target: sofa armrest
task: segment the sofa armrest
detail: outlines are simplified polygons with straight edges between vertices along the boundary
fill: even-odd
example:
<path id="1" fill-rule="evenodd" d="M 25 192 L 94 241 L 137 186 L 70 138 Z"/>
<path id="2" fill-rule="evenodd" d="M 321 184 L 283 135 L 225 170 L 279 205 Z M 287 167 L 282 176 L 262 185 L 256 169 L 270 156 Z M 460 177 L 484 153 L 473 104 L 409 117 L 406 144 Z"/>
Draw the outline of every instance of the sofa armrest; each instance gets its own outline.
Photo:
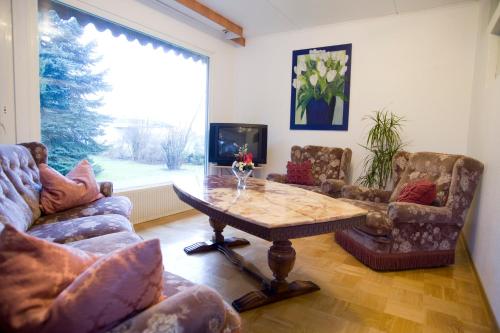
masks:
<path id="1" fill-rule="evenodd" d="M 102 194 L 106 197 L 111 197 L 113 194 L 113 183 L 109 181 L 105 181 L 103 182 L 99 182 L 100 192 Z"/>
<path id="2" fill-rule="evenodd" d="M 287 179 L 286 174 L 271 173 L 269 174 L 268 175 L 266 179 L 268 179 L 266 180 L 282 183 L 287 183 Z"/>
<path id="3" fill-rule="evenodd" d="M 342 187 L 342 198 L 364 201 L 368 201 L 380 203 L 388 203 L 392 192 L 384 190 L 362 187 L 363 186 L 347 185 Z"/>
<path id="4" fill-rule="evenodd" d="M 416 204 L 415 203 L 399 202 L 393 202 L 388 205 L 388 216 L 395 224 L 408 223 L 420 223 L 443 224 L 456 224 L 454 220 L 453 221 L 452 210 L 448 207 L 440 207 Z"/>
<path id="5" fill-rule="evenodd" d="M 135 315 L 112 329 L 109 333 L 144 332 L 241 332 L 241 325 L 239 315 L 229 308 L 218 293 L 209 287 L 198 285 L 186 289 Z"/>
<path id="6" fill-rule="evenodd" d="M 343 186 L 345 186 L 345 181 L 337 179 L 327 179 L 323 181 L 320 183 L 321 192 L 331 195 L 335 195 L 339 196 L 342 190 Z"/>
<path id="7" fill-rule="evenodd" d="M 42 163 L 47 164 L 48 162 L 48 154 L 47 147 L 43 144 L 39 142 L 29 142 L 25 143 L 21 143 L 18 145 L 21 145 L 27 148 L 30 152 L 37 166 Z"/>

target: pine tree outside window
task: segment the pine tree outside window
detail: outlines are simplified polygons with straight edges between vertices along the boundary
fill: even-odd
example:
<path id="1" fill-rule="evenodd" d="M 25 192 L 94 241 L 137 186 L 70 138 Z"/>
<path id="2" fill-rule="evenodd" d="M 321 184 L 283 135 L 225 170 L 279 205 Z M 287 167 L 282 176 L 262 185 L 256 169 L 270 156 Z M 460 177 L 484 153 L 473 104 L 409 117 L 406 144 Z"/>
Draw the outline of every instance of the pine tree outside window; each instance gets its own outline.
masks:
<path id="1" fill-rule="evenodd" d="M 207 117 L 208 58 L 170 43 L 50 0 L 39 0 L 39 44 L 41 121 L 42 141 L 49 149 L 49 165 L 65 175 L 70 170 L 82 159 L 87 159 L 93 164 L 98 180 L 112 180 L 117 189 L 139 187 L 169 182 L 181 177 L 203 177 L 205 168 L 205 133 Z"/>

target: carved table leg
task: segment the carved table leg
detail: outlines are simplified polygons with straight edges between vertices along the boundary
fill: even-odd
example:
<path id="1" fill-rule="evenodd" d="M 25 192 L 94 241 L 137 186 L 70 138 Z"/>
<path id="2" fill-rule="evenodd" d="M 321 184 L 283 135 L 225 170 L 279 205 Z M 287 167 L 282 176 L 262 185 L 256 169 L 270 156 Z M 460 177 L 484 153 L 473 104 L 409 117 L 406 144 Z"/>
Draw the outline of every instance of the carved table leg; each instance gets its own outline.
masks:
<path id="1" fill-rule="evenodd" d="M 235 237 L 225 238 L 222 233 L 224 228 L 227 225 L 211 218 L 210 217 L 209 222 L 213 229 L 214 230 L 214 234 L 211 241 L 207 242 L 200 242 L 196 243 L 184 248 L 185 253 L 189 255 L 197 253 L 200 253 L 218 250 L 218 248 L 222 246 L 227 247 L 233 247 L 251 244 L 245 239 Z"/>
<path id="2" fill-rule="evenodd" d="M 289 298 L 316 291 L 320 289 L 317 285 L 309 281 L 295 281 L 291 283 L 286 282 L 286 278 L 293 267 L 295 262 L 296 253 L 288 239 L 284 241 L 274 241 L 268 252 L 268 264 L 273 273 L 274 277 L 270 282 L 263 280 L 264 288 L 260 291 L 253 291 L 232 302 L 233 307 L 239 312 L 241 312 Z"/>

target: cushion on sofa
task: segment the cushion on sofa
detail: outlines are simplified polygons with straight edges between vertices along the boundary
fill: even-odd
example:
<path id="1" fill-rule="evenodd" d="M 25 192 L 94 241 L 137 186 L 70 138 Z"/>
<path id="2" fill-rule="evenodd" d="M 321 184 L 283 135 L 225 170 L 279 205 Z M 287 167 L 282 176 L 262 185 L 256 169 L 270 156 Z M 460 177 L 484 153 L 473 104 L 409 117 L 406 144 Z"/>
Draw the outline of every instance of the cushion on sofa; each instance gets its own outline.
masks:
<path id="1" fill-rule="evenodd" d="M 7 224 L 0 235 L 0 326 L 6 331 L 34 331 L 47 317 L 47 309 L 60 292 L 70 284 L 80 273 L 97 260 L 98 256 L 90 254 L 75 248 L 69 248 L 62 245 L 50 243 L 19 231 Z"/>
<path id="2" fill-rule="evenodd" d="M 43 216 L 36 220 L 34 224 L 36 225 L 64 221 L 82 217 L 94 216 L 110 214 L 117 214 L 129 218 L 132 209 L 132 205 L 129 199 L 124 196 L 115 196 L 111 197 L 106 197 L 88 204 L 57 213 Z"/>
<path id="3" fill-rule="evenodd" d="M 60 173 L 46 164 L 39 164 L 40 178 L 43 186 L 40 198 L 42 209 L 46 214 L 51 214 L 90 203 L 103 197 L 101 193 L 94 174 L 92 166 L 86 159 L 79 163 L 65 176 Z"/>
<path id="4" fill-rule="evenodd" d="M 143 239 L 137 234 L 133 232 L 127 231 L 121 231 L 123 232 L 118 232 L 95 237 L 68 243 L 66 245 L 82 250 L 93 253 L 97 255 L 104 255 L 116 250 L 123 248 L 129 245 L 141 242 Z"/>
<path id="5" fill-rule="evenodd" d="M 290 160 L 287 164 L 287 173 L 286 180 L 287 178 L 287 183 L 292 184 L 307 185 L 309 186 L 314 185 L 314 179 L 312 173 L 312 164 L 309 160 L 299 163 L 290 162 Z"/>
<path id="6" fill-rule="evenodd" d="M 433 182 L 423 179 L 408 183 L 407 183 L 401 190 L 397 199 L 398 202 L 403 202 L 414 203 L 424 205 L 431 205 L 436 198 L 436 186 Z"/>
<path id="7" fill-rule="evenodd" d="M 78 218 L 59 222 L 37 225 L 34 226 L 27 231 L 31 235 L 50 241 L 61 243 L 66 243 L 113 233 L 123 231 L 133 231 L 133 228 L 128 219 L 120 215 L 114 214 L 110 214 L 106 215 L 101 215 Z"/>
<path id="8" fill-rule="evenodd" d="M 324 179 L 339 179 L 340 173 L 341 161 L 345 150 L 341 148 L 317 146 L 313 145 L 307 145 L 303 147 L 295 146 L 291 147 L 291 161 L 297 163 L 306 161 L 310 161 L 312 164 L 312 172 L 315 185 L 319 186 Z M 342 170 L 343 175 L 345 178 L 345 171 Z M 344 166 L 348 168 L 348 165 Z"/>
<path id="9" fill-rule="evenodd" d="M 439 206 L 445 206 L 447 201 L 451 184 L 453 170 L 455 163 L 460 156 L 456 155 L 443 154 L 437 153 L 420 152 L 411 154 L 410 158 L 404 171 L 401 175 L 400 180 L 396 186 L 391 196 L 390 201 L 393 202 L 397 200 L 401 191 L 407 184 L 420 179 L 426 179 L 436 184 L 436 190 L 437 194 L 435 202 Z"/>
<path id="10" fill-rule="evenodd" d="M 100 258 L 83 272 L 66 288 L 60 294 L 51 305 L 49 319 L 43 326 L 42 333 L 57 332 L 87 333 L 94 332 L 102 332 L 113 327 L 126 318 L 147 308 L 163 299 L 162 291 L 163 287 L 162 280 L 163 272 L 162 257 L 159 239 L 153 239 L 131 245 Z"/>

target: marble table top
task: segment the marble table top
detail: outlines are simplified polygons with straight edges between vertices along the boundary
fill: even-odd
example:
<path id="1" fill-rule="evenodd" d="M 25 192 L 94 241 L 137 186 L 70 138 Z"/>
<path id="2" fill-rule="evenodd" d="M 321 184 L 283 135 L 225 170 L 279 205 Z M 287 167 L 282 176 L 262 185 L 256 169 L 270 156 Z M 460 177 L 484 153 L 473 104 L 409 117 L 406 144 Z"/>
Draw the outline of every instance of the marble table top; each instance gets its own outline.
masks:
<path id="1" fill-rule="evenodd" d="M 210 207 L 210 208 L 266 228 L 278 228 L 337 221 L 345 222 L 350 219 L 367 215 L 367 211 L 342 201 L 320 194 L 293 186 L 255 178 L 248 178 L 246 190 L 238 190 L 236 186 L 237 182 L 236 178 L 231 176 L 208 176 L 201 180 L 194 179 L 190 182 L 180 182 L 174 184 L 175 189 L 196 203 Z"/>

